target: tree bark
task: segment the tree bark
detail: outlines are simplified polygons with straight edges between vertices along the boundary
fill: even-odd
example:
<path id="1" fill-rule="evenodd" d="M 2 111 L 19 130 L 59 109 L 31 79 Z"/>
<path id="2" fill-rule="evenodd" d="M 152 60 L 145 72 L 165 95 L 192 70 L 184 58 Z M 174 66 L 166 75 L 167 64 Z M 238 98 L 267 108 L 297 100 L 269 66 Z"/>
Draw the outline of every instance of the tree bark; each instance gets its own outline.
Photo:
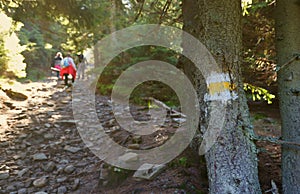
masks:
<path id="1" fill-rule="evenodd" d="M 283 68 L 278 71 L 278 86 L 282 124 L 282 137 L 284 141 L 299 143 L 300 141 L 300 116 L 300 60 L 295 60 L 287 66 L 283 67 L 294 55 L 300 53 L 300 0 L 277 0 L 276 25 L 276 47 L 278 62 L 278 66 Z M 300 149 L 298 146 L 288 145 L 282 145 L 282 181 L 283 193 L 289 194 L 300 193 Z"/>
<path id="2" fill-rule="evenodd" d="M 242 46 L 241 27 L 241 2 L 237 0 L 183 0 L 184 30 L 198 38 L 207 48 L 215 58 L 224 74 L 228 75 L 231 84 L 237 86 L 230 94 L 234 93 L 239 97 L 236 99 L 232 98 L 229 102 L 226 108 L 225 123 L 219 136 L 216 143 L 205 155 L 207 164 L 210 193 L 261 193 L 258 177 L 256 149 L 254 143 L 249 139 L 251 128 L 249 118 L 249 113 L 242 85 L 240 68 L 241 60 L 240 54 Z M 206 86 L 202 77 L 191 65 L 184 64 L 185 71 L 188 71 L 188 74 L 192 79 L 201 97 L 207 92 Z M 201 124 L 201 132 L 205 131 L 207 123 L 206 117 L 206 125 Z M 202 110 L 209 106 L 202 102 Z"/>

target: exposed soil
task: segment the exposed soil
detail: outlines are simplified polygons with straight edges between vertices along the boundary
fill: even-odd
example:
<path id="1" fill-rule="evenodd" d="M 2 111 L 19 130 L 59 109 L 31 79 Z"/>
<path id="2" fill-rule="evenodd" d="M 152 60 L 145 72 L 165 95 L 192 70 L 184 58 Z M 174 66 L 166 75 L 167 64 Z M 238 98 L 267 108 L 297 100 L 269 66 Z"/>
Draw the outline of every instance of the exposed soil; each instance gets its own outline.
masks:
<path id="1" fill-rule="evenodd" d="M 259 161 L 259 175 L 262 191 L 268 191 L 271 187 L 271 181 L 273 180 L 278 188 L 279 191 L 281 191 L 281 146 L 270 142 L 262 141 L 257 141 L 256 144 L 259 151 L 258 157 Z M 281 136 L 281 125 L 280 114 L 278 106 L 278 102 L 275 101 L 274 103 L 270 105 L 266 103 L 254 102 L 250 102 L 249 105 L 250 112 L 253 120 L 253 124 L 255 133 L 262 136 L 279 137 Z"/>
<path id="2" fill-rule="evenodd" d="M 204 158 L 200 157 L 189 148 L 174 160 L 167 164 L 165 169 L 157 176 L 150 180 L 145 180 L 133 178 L 134 171 L 119 169 L 107 165 L 90 151 L 80 137 L 76 127 L 72 112 L 72 104 L 71 93 L 69 89 L 64 89 L 61 83 L 52 78 L 42 83 L 28 83 L 19 85 L 19 89 L 10 85 L 2 85 L 3 88 L 11 88 L 28 96 L 27 100 L 14 100 L 7 96 L 4 92 L 0 91 L 0 110 L 1 114 L 0 125 L 0 193 L 34 193 L 38 192 L 53 193 L 115 193 L 195 193 L 208 193 L 208 188 Z M 280 189 L 281 176 L 280 167 L 280 146 L 267 142 L 256 142 L 260 149 L 259 158 L 259 173 L 262 190 L 267 192 L 271 187 L 272 179 Z M 280 136 L 280 118 L 276 104 L 271 106 L 261 103 L 250 103 L 250 109 L 256 132 L 261 135 Z M 134 142 L 134 136 L 123 132 L 116 125 L 108 98 L 103 96 L 96 96 L 98 118 L 103 123 L 104 129 L 114 140 L 124 146 L 131 146 Z M 176 125 L 170 121 L 167 126 L 147 138 L 142 138 L 138 145 L 142 149 L 151 148 L 154 144 L 158 145 L 168 140 L 169 136 L 173 134 Z M 131 110 L 134 116 L 142 121 L 148 119 L 142 107 L 136 107 Z"/>

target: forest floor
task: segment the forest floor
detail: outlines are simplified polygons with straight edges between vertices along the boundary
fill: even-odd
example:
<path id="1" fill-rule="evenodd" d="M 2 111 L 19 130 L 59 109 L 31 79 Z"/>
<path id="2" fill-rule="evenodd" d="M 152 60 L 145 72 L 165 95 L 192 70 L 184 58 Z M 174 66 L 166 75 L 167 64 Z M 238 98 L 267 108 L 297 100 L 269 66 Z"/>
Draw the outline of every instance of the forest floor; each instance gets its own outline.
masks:
<path id="1" fill-rule="evenodd" d="M 47 193 L 70 193 L 74 194 L 103 193 L 125 194 L 150 193 L 156 194 L 163 193 L 208 193 L 208 186 L 204 159 L 196 154 L 188 148 L 174 160 L 167 164 L 164 170 L 150 180 L 137 179 L 132 176 L 135 172 L 111 167 L 94 155 L 82 140 L 76 127 L 72 111 L 72 92 L 63 88 L 62 83 L 52 78 L 42 82 L 33 82 L 29 83 L 1 84 L 3 88 L 10 88 L 14 91 L 18 91 L 28 96 L 27 100 L 14 99 L 0 90 L 0 110 L 1 114 L 0 123 L 0 193 L 6 194 Z M 280 163 L 281 152 L 280 146 L 267 142 L 256 142 L 259 149 L 259 175 L 263 193 L 271 188 L 272 179 L 280 189 L 281 176 Z M 277 104 L 267 105 L 263 103 L 249 103 L 250 111 L 256 133 L 267 136 L 280 136 L 280 118 Z M 96 107 L 99 119 L 102 123 L 107 133 L 113 137 L 116 142 L 120 142 L 124 146 L 133 146 L 134 138 L 121 130 L 115 127 L 115 122 L 108 97 L 102 96 L 96 96 Z M 163 143 L 173 132 L 169 127 L 153 135 L 157 144 Z M 153 140 L 142 138 L 137 147 L 142 148 L 153 144 Z M 143 109 L 133 109 L 133 114 L 144 117 L 143 113 L 138 112 Z"/>

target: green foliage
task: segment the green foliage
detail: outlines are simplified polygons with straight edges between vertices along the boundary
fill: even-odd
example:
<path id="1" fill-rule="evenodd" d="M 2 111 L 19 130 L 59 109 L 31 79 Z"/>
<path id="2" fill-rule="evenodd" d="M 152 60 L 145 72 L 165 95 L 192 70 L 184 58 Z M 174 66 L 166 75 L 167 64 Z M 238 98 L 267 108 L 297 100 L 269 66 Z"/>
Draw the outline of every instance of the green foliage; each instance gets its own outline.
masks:
<path id="1" fill-rule="evenodd" d="M 276 96 L 270 93 L 269 92 L 269 91 L 263 88 L 251 85 L 252 84 L 244 83 L 244 90 L 250 92 L 252 96 L 252 100 L 254 101 L 258 100 L 262 100 L 262 99 L 266 101 L 267 101 L 268 104 L 270 104 L 272 103 L 272 99 L 276 98 L 274 97 Z"/>
<path id="2" fill-rule="evenodd" d="M 108 95 L 110 94 L 112 90 L 114 85 L 112 84 L 98 84 L 97 86 L 97 90 L 100 94 L 104 95 Z"/>
<path id="3" fill-rule="evenodd" d="M 183 167 L 185 168 L 190 166 L 191 164 L 190 158 L 186 157 L 187 156 L 183 156 L 178 158 L 177 158 L 173 160 L 173 161 L 168 164 L 170 167 Z"/>
<path id="4" fill-rule="evenodd" d="M 52 60 L 54 56 L 57 51 L 61 51 L 60 49 L 60 45 L 66 38 L 62 29 L 59 25 L 54 23 L 50 25 L 49 21 L 46 23 L 49 23 L 49 26 L 45 26 L 45 24 L 37 18 L 31 22 L 25 22 L 18 35 L 20 39 L 20 44 L 26 46 L 26 49 L 22 53 L 25 58 L 24 62 L 27 64 L 26 72 L 29 77 L 36 77 L 36 71 L 39 70 L 41 74 L 49 72 L 50 65 Z"/>
<path id="5" fill-rule="evenodd" d="M 113 167 L 113 171 L 119 173 L 125 171 L 123 169 L 115 167 L 114 169 Z"/>
<path id="6" fill-rule="evenodd" d="M 132 48 L 121 54 L 113 59 L 109 65 L 105 68 L 101 75 L 98 85 L 98 92 L 105 95 L 110 94 L 114 84 L 118 78 L 120 74 L 124 71 L 129 67 L 135 64 L 143 61 L 152 60 L 157 60 L 164 61 L 171 64 L 176 65 L 179 55 L 176 53 L 166 48 L 153 46 L 142 46 L 140 47 Z M 179 104 L 178 99 L 174 91 L 169 87 L 164 84 L 160 83 L 156 81 L 149 81 L 139 85 L 137 88 L 135 88 L 130 97 L 131 102 L 143 105 L 147 105 L 143 99 L 145 97 L 153 97 L 162 101 L 168 105 L 174 106 Z M 117 90 L 121 92 L 126 92 L 128 88 L 120 88 Z"/>
<path id="7" fill-rule="evenodd" d="M 248 9 L 247 7 L 248 14 L 243 17 L 243 29 L 244 57 L 244 63 L 242 67 L 245 78 L 244 82 L 251 83 L 255 83 L 255 85 L 263 86 L 266 85 L 270 86 L 276 84 L 277 76 L 275 69 L 276 67 L 275 36 L 275 23 L 273 18 L 274 12 L 275 7 L 273 1 L 265 0 L 258 0 L 246 1 L 244 2 L 250 2 Z"/>
<path id="8" fill-rule="evenodd" d="M 3 75 L 8 78 L 12 78 L 25 76 L 25 71 L 24 73 L 25 66 L 26 65 L 22 62 L 23 58 L 20 53 L 22 51 L 22 47 L 19 44 L 19 40 L 16 35 L 15 31 L 18 31 L 19 29 L 20 24 L 16 23 L 15 25 L 8 16 L 2 12 L 0 12 L 0 23 L 4 25 L 0 25 L 0 75 Z"/>
<path id="9" fill-rule="evenodd" d="M 112 2 L 103 0 L 93 1 L 95 0 L 73 0 L 55 1 L 51 0 L 35 1 L 27 1 L 17 0 L 12 3 L 9 1 L 0 0 L 0 5 L 6 13 L 10 15 L 15 21 L 19 21 L 24 23 L 27 22 L 34 24 L 38 24 L 42 29 L 43 33 L 51 32 L 52 34 L 56 34 L 64 37 L 65 42 L 57 42 L 65 49 L 72 52 L 80 52 L 93 45 L 105 34 L 111 33 L 110 29 L 112 21 L 116 28 L 124 24 L 124 18 L 128 18 L 124 14 L 123 10 L 124 6 L 121 1 L 115 1 L 116 6 L 116 10 L 114 14 L 114 18 L 112 18 Z M 51 27 L 53 26 L 58 30 L 57 26 L 64 30 L 64 34 L 62 31 L 57 32 Z M 49 41 L 45 36 L 44 38 Z M 56 46 L 54 48 L 59 49 Z"/>
<path id="10" fill-rule="evenodd" d="M 151 109 L 155 109 L 160 108 L 158 106 L 152 103 L 151 102 L 149 99 L 147 106 L 148 104 L 148 108 Z"/>
<path id="11" fill-rule="evenodd" d="M 253 115 L 253 119 L 255 120 L 258 120 L 263 119 L 267 117 L 268 116 L 263 113 L 257 113 Z"/>
<path id="12" fill-rule="evenodd" d="M 131 0 L 130 2 L 132 9 L 130 10 L 132 10 L 131 14 L 134 19 L 134 22 L 139 24 L 144 23 L 159 23 L 181 28 L 182 26 L 182 0 L 175 0 L 169 1 L 171 0 L 149 1 L 139 1 Z"/>
<path id="13" fill-rule="evenodd" d="M 42 66 L 48 67 L 51 59 L 56 51 L 66 51 L 74 53 L 78 53 L 94 45 L 98 40 L 114 31 L 133 24 L 152 23 L 161 23 L 180 27 L 182 26 L 181 13 L 181 0 L 169 1 L 170 0 L 157 1 L 139 1 L 129 0 L 127 5 L 119 1 L 107 1 L 101 0 L 97 1 L 91 0 L 76 0 L 54 1 L 50 0 L 36 1 L 27 1 L 17 0 L 12 2 L 8 1 L 0 0 L 0 7 L 16 21 L 19 21 L 25 24 L 21 33 L 19 33 L 22 45 L 26 45 L 27 49 L 23 54 L 25 57 L 25 62 L 29 65 L 28 68 L 34 68 Z M 46 45 L 52 45 L 52 49 L 45 49 Z M 175 62 L 171 55 L 167 60 Z M 136 59 L 143 57 L 132 57 Z M 118 69 L 122 70 L 123 66 Z M 152 56 L 158 58 L 160 56 Z"/>
<path id="14" fill-rule="evenodd" d="M 184 167 L 187 167 L 188 161 L 189 160 L 185 157 L 181 157 L 181 159 L 180 157 L 178 161 L 179 165 L 180 165 Z"/>
<path id="15" fill-rule="evenodd" d="M 46 78 L 47 72 L 43 71 L 43 69 L 33 68 L 29 69 L 28 70 L 27 75 L 27 79 L 28 79 L 32 81 L 38 81 L 42 80 Z"/>
<path id="16" fill-rule="evenodd" d="M 18 34 L 22 45 L 26 45 L 27 49 L 23 53 L 27 67 L 27 73 L 30 73 L 29 77 L 36 77 L 39 71 L 40 74 L 47 71 L 55 52 L 60 51 L 70 51 L 74 53 L 82 52 L 85 49 L 92 46 L 100 39 L 111 32 L 133 24 L 158 23 L 169 25 L 182 28 L 182 0 L 142 1 L 128 0 L 127 6 L 120 1 L 71 0 L 59 1 L 48 0 L 38 1 L 27 1 L 17 0 L 12 2 L 10 1 L 0 0 L 0 7 L 16 21 L 24 22 L 24 26 Z M 276 80 L 276 75 L 273 70 L 275 65 L 274 60 L 274 21 L 271 19 L 273 4 L 271 0 L 243 0 L 242 5 L 244 13 L 244 26 L 243 30 L 245 47 L 245 56 L 244 71 L 259 72 L 261 76 L 268 75 L 267 84 L 269 85 Z M 109 94 L 115 81 L 122 72 L 132 65 L 142 61 L 153 59 L 160 60 L 176 65 L 178 58 L 178 54 L 161 47 L 146 46 L 131 49 L 121 54 L 113 60 L 103 73 L 98 86 L 98 90 L 103 94 Z M 170 90 L 164 89 L 158 84 L 154 82 L 150 82 L 141 86 L 139 91 L 136 91 L 132 97 L 132 101 L 141 102 L 139 98 L 149 94 L 160 95 L 164 102 L 170 106 L 174 106 L 178 105 L 177 98 Z M 274 96 L 265 92 L 262 88 L 246 85 L 244 90 L 251 91 L 252 98 L 256 100 L 264 99 L 270 103 Z M 5 66 L 5 57 L 1 57 L 0 65 Z M 4 52 L 0 44 L 0 54 L 4 56 Z M 250 83 L 252 78 L 251 77 L 244 80 Z M 45 48 L 50 44 L 53 48 Z"/>
<path id="17" fill-rule="evenodd" d="M 274 3 L 274 0 L 242 0 L 242 5 L 243 15 L 250 15 L 250 12 L 256 12 L 261 9 L 266 7 Z"/>

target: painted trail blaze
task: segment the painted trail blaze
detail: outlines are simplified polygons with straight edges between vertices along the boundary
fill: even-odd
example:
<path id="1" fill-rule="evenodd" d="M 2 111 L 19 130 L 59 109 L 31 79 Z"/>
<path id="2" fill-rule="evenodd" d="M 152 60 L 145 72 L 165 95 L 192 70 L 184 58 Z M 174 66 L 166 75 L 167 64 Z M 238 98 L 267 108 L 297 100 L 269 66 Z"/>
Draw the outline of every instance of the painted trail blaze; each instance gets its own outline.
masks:
<path id="1" fill-rule="evenodd" d="M 223 82 L 219 82 L 211 83 L 208 85 L 209 93 L 210 95 L 214 95 L 218 93 L 221 93 L 227 90 L 230 90 L 231 91 L 235 89 L 236 88 L 235 85 L 230 83 L 231 82 L 225 81 Z"/>

